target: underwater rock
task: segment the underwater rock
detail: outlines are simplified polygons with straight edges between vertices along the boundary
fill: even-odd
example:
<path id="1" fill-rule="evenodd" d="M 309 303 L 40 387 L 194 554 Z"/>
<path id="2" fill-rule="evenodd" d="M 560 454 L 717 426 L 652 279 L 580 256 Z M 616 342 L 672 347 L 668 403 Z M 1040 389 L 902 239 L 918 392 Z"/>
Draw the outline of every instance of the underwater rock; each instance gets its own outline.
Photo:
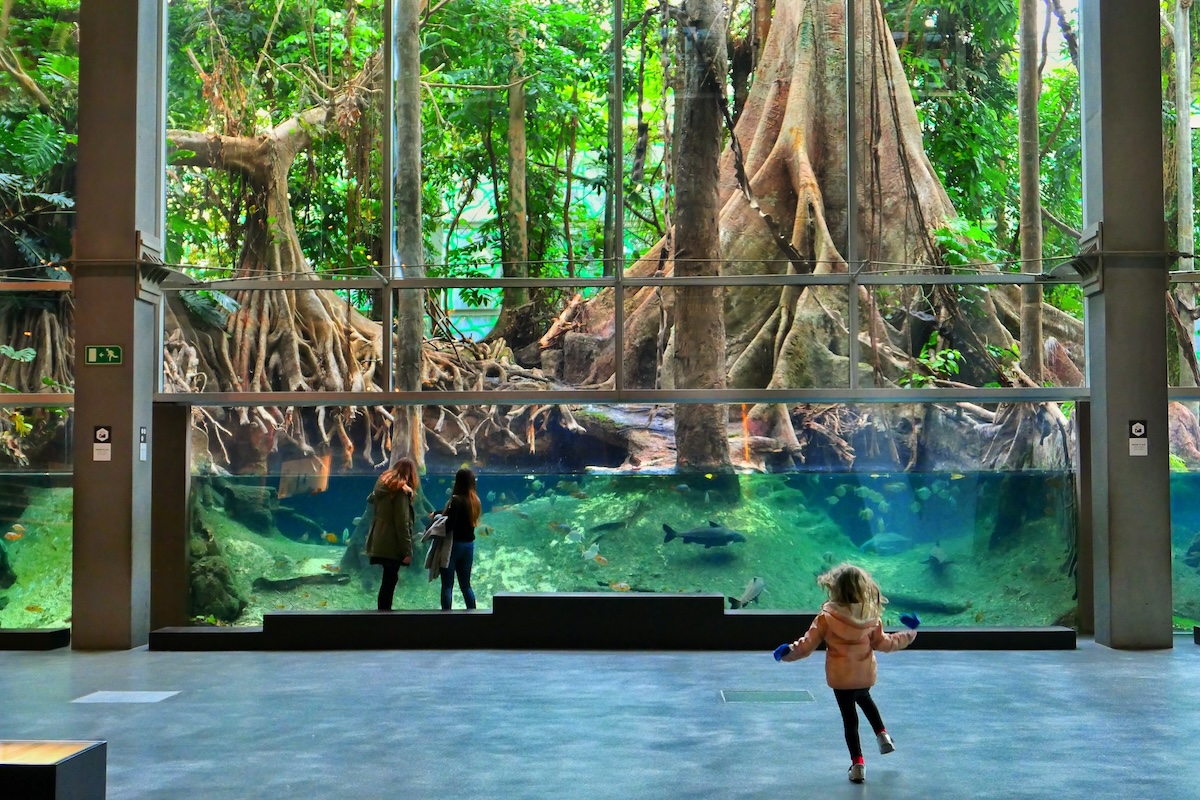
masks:
<path id="1" fill-rule="evenodd" d="M 12 586 L 16 581 L 17 576 L 10 565 L 5 547 L 0 543 L 0 589 L 6 589 Z"/>
<path id="2" fill-rule="evenodd" d="M 340 563 L 341 572 L 351 572 L 360 570 L 367 566 L 368 562 L 364 552 L 366 539 L 373 521 L 374 513 L 374 505 L 367 503 L 363 512 L 360 516 L 354 518 L 350 536 L 345 543 L 346 547 Z"/>
<path id="3" fill-rule="evenodd" d="M 275 512 L 275 518 L 279 521 L 277 526 L 284 535 L 294 539 L 298 539 L 303 535 L 307 533 L 310 539 L 317 540 L 326 532 L 324 527 L 315 521 L 286 506 L 280 506 Z"/>
<path id="4" fill-rule="evenodd" d="M 192 563 L 191 572 L 191 615 L 203 617 L 212 616 L 222 621 L 233 622 L 246 607 L 246 601 L 237 591 L 231 569 L 223 556 L 208 556 Z"/>
<path id="5" fill-rule="evenodd" d="M 241 523 L 251 530 L 267 536 L 277 533 L 274 519 L 274 512 L 278 505 L 274 487 L 250 486 L 228 483 L 220 488 L 225 500 L 225 509 L 229 517 Z"/>
<path id="6" fill-rule="evenodd" d="M 564 337 L 563 346 L 564 379 L 571 384 L 578 384 L 586 382 L 602 348 L 607 339 L 575 331 L 568 331 Z"/>
<path id="7" fill-rule="evenodd" d="M 8 598 L 5 596 L 0 596 L 0 611 L 4 610 L 7 606 L 9 602 Z"/>

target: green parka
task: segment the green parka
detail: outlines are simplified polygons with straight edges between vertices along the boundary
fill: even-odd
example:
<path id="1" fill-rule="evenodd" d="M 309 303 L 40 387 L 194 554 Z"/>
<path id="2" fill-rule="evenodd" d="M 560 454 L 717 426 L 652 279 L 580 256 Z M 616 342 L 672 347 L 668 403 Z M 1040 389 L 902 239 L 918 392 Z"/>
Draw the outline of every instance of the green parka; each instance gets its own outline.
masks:
<path id="1" fill-rule="evenodd" d="M 374 508 L 374 518 L 366 540 L 365 551 L 368 557 L 402 561 L 413 556 L 413 543 L 415 524 L 415 511 L 411 496 L 403 490 L 391 490 L 380 479 L 367 499 Z"/>

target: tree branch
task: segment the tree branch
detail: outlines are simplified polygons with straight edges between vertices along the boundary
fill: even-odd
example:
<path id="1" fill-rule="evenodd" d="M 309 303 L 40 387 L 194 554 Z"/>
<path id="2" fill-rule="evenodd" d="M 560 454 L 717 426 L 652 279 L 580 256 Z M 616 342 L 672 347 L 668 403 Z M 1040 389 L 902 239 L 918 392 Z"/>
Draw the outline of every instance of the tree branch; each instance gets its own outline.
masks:
<path id="1" fill-rule="evenodd" d="M 1043 219 L 1051 224 L 1069 237 L 1077 241 L 1082 237 L 1082 233 L 1056 217 L 1052 214 L 1043 206 L 1041 210 L 1041 214 Z"/>
<path id="2" fill-rule="evenodd" d="M 229 137 L 189 130 L 169 130 L 167 134 L 168 144 L 168 155 L 173 165 L 206 168 L 222 169 L 249 175 L 255 172 L 262 160 L 256 155 L 261 144 L 261 139 L 248 137 Z"/>

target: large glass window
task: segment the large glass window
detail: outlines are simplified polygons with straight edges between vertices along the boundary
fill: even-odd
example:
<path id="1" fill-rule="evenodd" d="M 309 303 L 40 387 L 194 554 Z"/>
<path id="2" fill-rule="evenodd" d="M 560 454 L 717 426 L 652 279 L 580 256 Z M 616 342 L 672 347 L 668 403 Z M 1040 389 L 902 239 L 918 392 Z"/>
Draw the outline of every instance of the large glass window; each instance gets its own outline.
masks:
<path id="1" fill-rule="evenodd" d="M 455 469 L 464 461 L 476 466 L 482 507 L 472 583 L 482 608 L 495 592 L 717 592 L 764 609 L 814 608 L 822 599 L 814 577 L 845 559 L 861 564 L 879 578 L 895 610 L 916 610 L 934 624 L 1039 625 L 1074 622 L 1075 502 L 1070 429 L 1044 446 L 1029 469 L 1014 471 L 1005 458 L 1015 440 L 995 440 L 967 418 L 992 413 L 998 422 L 1049 413 L 1045 407 L 1025 405 L 973 407 L 848 405 L 789 407 L 788 414 L 810 459 L 802 468 L 779 469 L 784 458 L 765 438 L 744 434 L 750 408 L 723 406 L 740 463 L 758 468 L 738 475 L 673 472 L 674 415 L 669 407 L 626 406 L 516 406 L 469 412 L 464 429 L 479 429 L 479 438 L 456 454 L 432 448 L 416 505 L 420 516 L 447 503 Z M 248 626 L 273 609 L 372 608 L 380 574 L 360 552 L 372 518 L 367 499 L 377 477 L 371 470 L 322 470 L 323 458 L 308 454 L 280 432 L 276 448 L 257 470 L 225 475 L 229 463 L 198 462 L 193 484 L 193 555 L 205 576 L 224 576 L 226 591 L 193 592 L 193 615 Z M 420 565 L 425 549 L 418 547 L 413 568 L 403 571 L 396 608 L 437 608 L 439 594 Z M 433 424 L 451 410 L 430 405 L 422 413 Z"/>
<path id="2" fill-rule="evenodd" d="M 685 20 L 665 5 L 488 0 L 432 5 L 410 20 L 411 3 L 239 5 L 171 2 L 169 225 L 176 259 L 195 282 L 168 292 L 163 391 L 196 394 L 199 438 L 193 529 L 213 533 L 195 546 L 197 563 L 227 559 L 225 599 L 193 608 L 197 617 L 248 625 L 273 608 L 371 607 L 375 570 L 360 562 L 364 498 L 383 463 L 406 454 L 423 463 L 428 509 L 444 502 L 448 479 L 463 462 L 478 467 L 485 502 L 476 590 L 485 607 L 494 591 L 719 591 L 738 598 L 756 576 L 766 582 L 761 608 L 815 606 L 814 573 L 845 557 L 868 562 L 896 598 L 946 624 L 1044 624 L 1072 619 L 1074 526 L 1072 398 L 1086 396 L 1079 287 L 1050 270 L 1073 254 L 1080 220 L 1078 97 L 1071 11 L 1037 20 L 1057 32 L 1021 53 L 1016 7 L 966 10 L 935 3 L 791 2 L 737 4 L 731 14 Z M 1042 72 L 1030 112 L 1040 136 L 1039 208 L 1021 208 L 1017 140 L 1021 59 Z M 433 607 L 425 582 L 402 582 L 399 607 Z M 1039 223 L 1032 256 L 1018 234 L 1023 213 Z M 708 548 L 696 543 L 720 525 L 729 538 Z M 417 30 L 420 78 L 407 65 Z M 411 172 L 420 163 L 419 213 Z"/>

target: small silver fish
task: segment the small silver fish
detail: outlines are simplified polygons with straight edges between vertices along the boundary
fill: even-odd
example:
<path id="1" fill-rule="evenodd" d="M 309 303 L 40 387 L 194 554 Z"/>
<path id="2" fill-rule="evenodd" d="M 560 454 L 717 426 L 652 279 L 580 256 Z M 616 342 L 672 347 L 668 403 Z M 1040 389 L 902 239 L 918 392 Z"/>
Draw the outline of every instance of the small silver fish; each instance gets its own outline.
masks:
<path id="1" fill-rule="evenodd" d="M 599 553 L 599 549 L 596 544 L 592 544 L 591 546 L 582 552 L 582 558 L 585 560 L 593 560 Z"/>
<path id="2" fill-rule="evenodd" d="M 744 607 L 751 603 L 757 602 L 761 594 L 765 588 L 765 581 L 760 577 L 756 576 L 749 581 L 740 597 L 736 598 L 732 597 L 728 597 L 731 609 L 736 609 Z"/>
<path id="3" fill-rule="evenodd" d="M 566 536 L 567 541 L 578 544 L 582 542 L 583 538 L 583 532 L 577 529 L 573 529 Z"/>

